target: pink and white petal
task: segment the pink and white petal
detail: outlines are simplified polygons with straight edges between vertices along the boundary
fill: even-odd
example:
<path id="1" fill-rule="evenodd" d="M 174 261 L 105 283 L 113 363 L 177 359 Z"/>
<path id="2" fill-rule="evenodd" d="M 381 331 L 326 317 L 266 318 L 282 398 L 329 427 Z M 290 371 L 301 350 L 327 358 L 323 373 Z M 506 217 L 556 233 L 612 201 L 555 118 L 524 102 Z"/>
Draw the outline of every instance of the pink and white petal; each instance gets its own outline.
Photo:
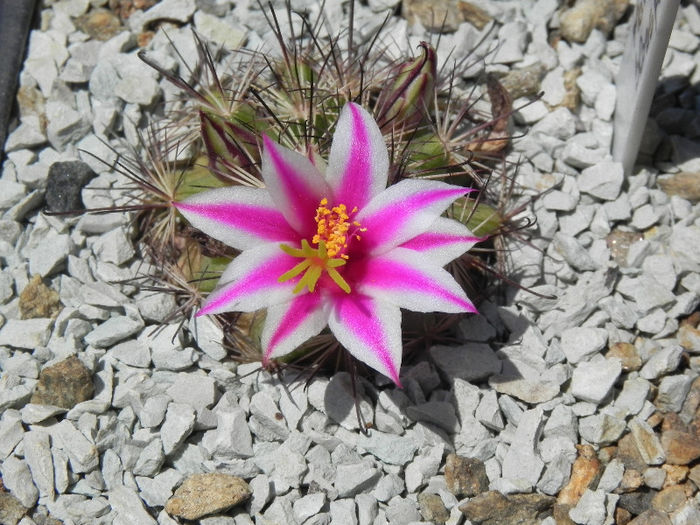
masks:
<path id="1" fill-rule="evenodd" d="M 354 103 L 347 103 L 342 110 L 334 134 L 326 173 L 326 177 L 334 193 L 335 204 L 344 203 L 351 209 L 356 206 L 361 209 L 374 197 L 386 188 L 389 164 L 388 152 L 381 132 L 371 115 L 360 106 Z"/>
<path id="2" fill-rule="evenodd" d="M 254 246 L 269 242 L 287 242 L 298 238 L 298 234 L 291 228 L 266 190 L 236 186 L 205 191 L 180 202 L 174 202 L 173 206 L 179 211 L 192 226 L 227 245 L 240 250 L 245 250 Z"/>
<path id="3" fill-rule="evenodd" d="M 304 237 L 310 234 L 312 228 L 315 233 L 315 211 L 323 197 L 331 197 L 331 189 L 319 171 L 307 157 L 284 147 L 263 135 L 262 175 L 263 179 L 272 199 L 291 226 Z"/>
<path id="4" fill-rule="evenodd" d="M 267 363 L 271 358 L 280 357 L 292 351 L 307 340 L 321 332 L 328 322 L 328 312 L 323 306 L 320 293 L 310 293 L 302 291 L 289 302 L 269 307 L 261 339 L 262 346 L 264 350 L 263 363 Z"/>
<path id="5" fill-rule="evenodd" d="M 299 259 L 285 254 L 277 243 L 263 245 L 243 252 L 231 262 L 222 275 L 218 286 L 207 298 L 201 309 L 197 312 L 197 316 L 233 311 L 252 311 L 289 301 L 294 297 L 293 289 L 298 279 L 293 279 L 282 283 L 278 282 L 278 278 L 297 264 Z"/>
<path id="6" fill-rule="evenodd" d="M 356 219 L 366 231 L 361 234 L 361 244 L 364 250 L 374 254 L 379 254 L 399 245 L 427 231 L 435 221 L 455 199 L 471 191 L 470 189 L 447 184 L 439 181 L 415 180 L 405 180 L 397 184 L 391 186 L 377 196 L 363 209 L 357 214 Z"/>
<path id="7" fill-rule="evenodd" d="M 399 373 L 402 357 L 401 326 L 401 313 L 398 307 L 390 303 L 385 303 L 357 293 L 333 296 L 333 306 L 329 318 L 328 325 L 337 339 L 354 357 L 393 380 L 400 387 Z"/>
<path id="8" fill-rule="evenodd" d="M 438 312 L 455 313 L 468 312 L 477 313 L 476 309 L 463 290 L 449 272 L 426 258 L 417 257 L 414 251 L 401 248 L 396 248 L 380 256 L 365 261 L 362 278 L 355 281 L 356 290 L 383 302 L 387 302 L 402 308 L 420 312 Z"/>
<path id="9" fill-rule="evenodd" d="M 463 224 L 455 220 L 442 217 L 438 217 L 427 232 L 418 235 L 400 245 L 400 247 L 419 252 L 437 266 L 444 266 L 469 250 L 477 243 L 486 240 L 487 237 L 477 237 Z"/>

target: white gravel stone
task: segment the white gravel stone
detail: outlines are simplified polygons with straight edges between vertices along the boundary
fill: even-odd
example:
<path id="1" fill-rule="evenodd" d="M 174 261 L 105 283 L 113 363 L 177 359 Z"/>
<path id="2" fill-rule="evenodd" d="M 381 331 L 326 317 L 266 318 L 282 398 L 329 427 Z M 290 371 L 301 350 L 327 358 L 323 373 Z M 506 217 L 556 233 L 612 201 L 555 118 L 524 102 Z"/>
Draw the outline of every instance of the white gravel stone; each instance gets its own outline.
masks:
<path id="1" fill-rule="evenodd" d="M 24 184 L 5 178 L 0 178 L 0 209 L 6 209 L 10 208 L 20 201 L 20 200 L 26 193 L 26 188 Z"/>
<path id="2" fill-rule="evenodd" d="M 114 346 L 110 349 L 108 353 L 118 360 L 128 365 L 141 368 L 146 368 L 151 364 L 150 351 L 147 345 L 143 342 L 139 340 L 129 340 Z"/>
<path id="3" fill-rule="evenodd" d="M 378 511 L 378 505 L 376 500 L 370 494 L 366 494 L 359 494 L 354 498 L 357 506 L 358 525 L 372 525 L 377 517 Z"/>
<path id="4" fill-rule="evenodd" d="M 175 402 L 187 404 L 198 411 L 211 407 L 215 402 L 217 398 L 216 384 L 213 378 L 202 374 L 191 374 L 181 373 L 176 376 L 175 380 L 167 390 L 167 393 Z"/>
<path id="5" fill-rule="evenodd" d="M 475 412 L 475 417 L 485 426 L 492 430 L 499 431 L 504 428 L 504 421 L 499 406 L 496 392 L 490 390 L 485 392 L 478 407 Z"/>
<path id="6" fill-rule="evenodd" d="M 645 379 L 652 380 L 674 371 L 679 365 L 683 349 L 677 345 L 663 347 L 654 352 L 649 359 L 644 365 L 640 371 L 640 376 Z"/>
<path id="7" fill-rule="evenodd" d="M 137 475 L 151 477 L 155 476 L 160 470 L 165 458 L 163 451 L 163 447 L 160 439 L 154 439 L 144 447 L 132 471 L 134 475 Z"/>
<path id="8" fill-rule="evenodd" d="M 644 471 L 643 475 L 645 484 L 649 487 L 653 489 L 660 490 L 663 486 L 663 484 L 666 478 L 667 474 L 665 470 L 661 468 L 649 467 Z"/>
<path id="9" fill-rule="evenodd" d="M 172 399 L 168 396 L 163 394 L 159 394 L 155 395 L 149 395 L 145 400 L 138 414 L 141 425 L 145 428 L 149 428 L 157 426 L 161 424 L 165 416 L 168 405 Z"/>
<path id="10" fill-rule="evenodd" d="M 602 162 L 584 169 L 577 178 L 577 184 L 580 191 L 606 201 L 616 201 L 620 193 L 624 178 L 622 164 L 615 162 Z"/>
<path id="11" fill-rule="evenodd" d="M 608 335 L 606 330 L 597 328 L 580 327 L 576 327 L 565 330 L 561 336 L 561 347 L 568 361 L 573 364 L 587 360 L 589 357 L 603 349 L 607 343 Z"/>
<path id="12" fill-rule="evenodd" d="M 148 477 L 134 476 L 139 489 L 139 496 L 149 507 L 164 506 L 168 499 L 172 496 L 174 488 L 183 478 L 182 474 L 173 469 L 167 469 L 152 478 Z"/>
<path id="13" fill-rule="evenodd" d="M 149 106 L 154 103 L 161 94 L 161 90 L 157 81 L 150 77 L 146 76 L 139 78 L 129 76 L 119 80 L 114 86 L 114 94 L 121 99 L 130 104 L 138 104 L 142 106 Z"/>
<path id="14" fill-rule="evenodd" d="M 246 38 L 246 34 L 240 27 L 236 27 L 227 20 L 202 11 L 196 11 L 194 14 L 194 23 L 197 30 L 203 37 L 221 46 L 225 49 L 230 50 L 238 49 L 242 45 Z"/>
<path id="15" fill-rule="evenodd" d="M 308 400 L 312 406 L 348 430 L 355 430 L 359 428 L 352 391 L 349 373 L 338 373 L 333 376 L 330 381 L 318 378 L 308 387 Z M 357 384 L 357 393 L 361 417 L 365 421 L 373 421 L 373 407 L 363 396 L 361 384 Z"/>
<path id="16" fill-rule="evenodd" d="M 372 430 L 367 436 L 363 435 L 359 436 L 357 443 L 358 448 L 371 454 L 384 463 L 392 465 L 404 465 L 413 459 L 418 446 L 414 437 L 410 435 L 402 436 L 401 437 Z"/>
<path id="17" fill-rule="evenodd" d="M 651 389 L 651 384 L 646 380 L 640 377 L 628 377 L 623 384 L 622 390 L 616 399 L 613 406 L 615 410 L 619 410 L 622 416 L 635 415 L 639 413 L 648 397 Z"/>
<path id="18" fill-rule="evenodd" d="M 216 410 L 217 420 L 217 425 L 216 429 L 208 431 L 204 436 L 203 445 L 215 456 L 226 458 L 245 458 L 253 456 L 252 437 L 246 421 L 246 413 L 239 407 L 226 407 Z"/>
<path id="19" fill-rule="evenodd" d="M 625 468 L 624 464 L 619 458 L 615 458 L 609 462 L 604 471 L 598 483 L 597 490 L 600 490 L 606 493 L 609 493 L 615 490 L 621 482 L 624 474 Z"/>
<path id="20" fill-rule="evenodd" d="M 576 128 L 576 120 L 573 114 L 566 108 L 561 107 L 556 109 L 534 125 L 531 130 L 533 137 L 537 137 L 541 135 L 552 137 L 562 140 L 566 140 L 570 138 L 575 134 Z"/>
<path id="21" fill-rule="evenodd" d="M 502 476 L 513 481 L 524 481 L 531 486 L 536 485 L 544 466 L 544 462 L 539 456 L 536 450 L 536 444 L 539 438 L 543 423 L 543 412 L 539 407 L 524 412 L 521 417 L 511 443 L 502 464 Z"/>
<path id="22" fill-rule="evenodd" d="M 634 300 L 638 311 L 644 315 L 653 309 L 659 307 L 663 307 L 672 303 L 675 298 L 672 292 L 670 291 L 653 277 L 645 273 L 636 278 L 623 275 L 617 285 L 617 289 L 621 294 Z"/>
<path id="23" fill-rule="evenodd" d="M 626 427 L 625 420 L 606 413 L 597 413 L 579 419 L 578 426 L 580 436 L 588 442 L 596 444 L 608 444 L 616 442 L 621 436 Z"/>
<path id="24" fill-rule="evenodd" d="M 606 515 L 606 508 L 605 503 L 606 493 L 602 490 L 594 490 L 586 489 L 575 507 L 569 511 L 569 517 L 577 523 L 589 525 L 603 525 Z"/>
<path id="25" fill-rule="evenodd" d="M 635 228 L 642 231 L 649 228 L 659 221 L 660 217 L 659 213 L 654 208 L 651 204 L 645 204 L 634 211 L 632 218 L 631 225 Z"/>
<path id="26" fill-rule="evenodd" d="M 25 460 L 31 472 L 33 481 L 39 491 L 40 496 L 51 498 L 54 496 L 54 472 L 53 461 L 51 451 L 49 434 L 42 430 L 31 430 L 24 434 L 23 441 Z"/>
<path id="27" fill-rule="evenodd" d="M 3 460 L 10 455 L 17 444 L 21 442 L 24 434 L 24 430 L 20 413 L 16 410 L 9 409 L 4 411 L 0 419 L 0 460 Z"/>
<path id="28" fill-rule="evenodd" d="M 164 323 L 169 316 L 174 312 L 177 306 L 174 295 L 166 293 L 150 292 L 141 292 L 135 296 L 136 305 L 142 318 L 146 321 L 158 323 Z"/>
<path id="29" fill-rule="evenodd" d="M 190 323 L 190 327 L 194 327 L 193 333 L 199 348 L 211 358 L 220 361 L 226 357 L 227 353 L 223 346 L 223 331 L 210 316 L 204 316 L 195 319 L 193 318 Z"/>
<path id="30" fill-rule="evenodd" d="M 644 461 L 649 465 L 659 465 L 665 462 L 665 454 L 658 437 L 648 423 L 638 417 L 634 417 L 628 424 L 630 430 L 637 445 L 637 447 Z"/>
<path id="31" fill-rule="evenodd" d="M 52 427 L 52 437 L 57 437 L 60 448 L 67 454 L 70 461 L 71 470 L 76 473 L 89 472 L 96 468 L 99 464 L 99 454 L 96 446 L 92 443 L 77 429 L 67 420 L 63 420 Z"/>
<path id="32" fill-rule="evenodd" d="M 370 466 L 366 462 L 337 465 L 334 485 L 340 497 L 352 497 L 373 487 L 379 479 L 381 474 L 377 469 Z"/>
<path id="33" fill-rule="evenodd" d="M 572 464 L 564 455 L 559 455 L 547 464 L 545 469 L 537 485 L 538 489 L 548 495 L 556 495 L 564 486 L 569 478 Z"/>
<path id="34" fill-rule="evenodd" d="M 0 467 L 4 486 L 17 498 L 22 505 L 28 508 L 32 508 L 37 501 L 39 496 L 39 491 L 33 482 L 31 473 L 26 463 L 22 460 L 14 456 L 10 456 L 5 459 Z"/>
<path id="35" fill-rule="evenodd" d="M 182 403 L 176 403 L 172 402 L 168 406 L 164 422 L 160 430 L 164 453 L 168 455 L 172 454 L 184 441 L 194 429 L 195 417 L 194 409 L 189 405 Z"/>
<path id="36" fill-rule="evenodd" d="M 647 315 L 638 319 L 637 324 L 637 328 L 642 332 L 652 334 L 653 337 L 658 337 L 664 335 L 663 331 L 667 321 L 667 315 L 662 309 L 658 308 L 648 313 Z"/>
<path id="37" fill-rule="evenodd" d="M 553 437 L 560 436 L 565 437 L 571 441 L 576 443 L 577 435 L 577 420 L 571 408 L 566 405 L 560 404 L 555 406 L 545 424 L 543 431 L 544 436 L 549 437 Z"/>
<path id="38" fill-rule="evenodd" d="M 431 347 L 430 354 L 436 366 L 447 378 L 457 378 L 472 382 L 480 381 L 500 372 L 501 364 L 494 351 L 487 344 L 472 343 L 456 347 L 438 345 Z"/>
<path id="39" fill-rule="evenodd" d="M 564 83 L 564 68 L 560 67 L 559 66 L 546 74 L 541 83 L 541 88 L 543 92 L 542 100 L 551 106 L 555 106 L 562 103 L 566 94 L 566 89 Z"/>
<path id="40" fill-rule="evenodd" d="M 27 320 L 9 319 L 0 329 L 0 346 L 7 346 L 32 350 L 39 346 L 45 346 L 50 337 L 53 320 L 48 318 L 25 319 Z"/>
<path id="41" fill-rule="evenodd" d="M 137 11 L 129 19 L 129 24 L 132 30 L 138 33 L 154 22 L 165 19 L 179 22 L 184 24 L 189 21 L 196 9 L 196 4 L 194 0 L 162 0 L 146 11 L 142 13 Z"/>
<path id="42" fill-rule="evenodd" d="M 143 321 L 127 316 L 117 316 L 109 319 L 97 327 L 85 336 L 85 341 L 89 344 L 97 348 L 104 348 L 109 347 L 137 333 L 142 329 L 144 325 Z"/>
<path id="43" fill-rule="evenodd" d="M 581 244 L 579 240 L 571 236 L 566 235 L 562 233 L 557 233 L 554 237 L 552 245 L 555 251 L 559 253 L 570 266 L 575 269 L 581 271 L 589 271 L 598 269 L 601 264 L 593 259 L 589 251 Z"/>
<path id="44" fill-rule="evenodd" d="M 598 404 L 602 402 L 607 396 L 621 372 L 621 364 L 619 359 L 612 358 L 610 359 L 601 358 L 593 361 L 579 363 L 574 370 L 571 381 L 571 392 L 576 398 Z"/>
<path id="45" fill-rule="evenodd" d="M 39 362 L 30 355 L 30 354 L 22 352 L 17 352 L 3 362 L 4 373 L 11 374 L 21 377 L 36 379 L 39 375 Z"/>
<path id="46" fill-rule="evenodd" d="M 294 517 L 297 523 L 303 523 L 309 518 L 320 512 L 326 500 L 325 494 L 318 491 L 317 493 L 309 494 L 300 498 L 293 503 L 293 509 Z"/>
<path id="47" fill-rule="evenodd" d="M 347 525 L 358 525 L 354 499 L 339 499 L 330 502 L 330 515 L 331 522 L 338 523 L 347 523 Z"/>
<path id="48" fill-rule="evenodd" d="M 96 257 L 105 262 L 121 265 L 128 261 L 134 256 L 135 252 L 131 242 L 123 228 L 116 228 L 99 236 L 92 244 L 92 249 Z"/>
<path id="49" fill-rule="evenodd" d="M 664 376 L 658 387 L 657 396 L 654 403 L 661 412 L 672 412 L 679 413 L 684 402 L 693 382 L 696 377 L 685 375 Z"/>
<path id="50" fill-rule="evenodd" d="M 269 478 L 264 474 L 259 474 L 249 481 L 249 485 L 252 493 L 250 503 L 250 514 L 253 515 L 259 513 L 269 501 L 273 495 L 271 491 L 271 484 Z"/>
<path id="51" fill-rule="evenodd" d="M 108 492 L 109 503 L 112 509 L 116 514 L 114 522 L 121 525 L 133 524 L 134 525 L 156 525 L 157 521 L 151 517 L 145 508 L 141 499 L 135 490 L 123 485 L 115 487 Z"/>
<path id="52" fill-rule="evenodd" d="M 642 267 L 645 273 L 651 275 L 661 284 L 671 290 L 675 287 L 677 279 L 677 274 L 673 264 L 673 260 L 670 256 L 663 254 L 648 255 L 642 263 Z"/>

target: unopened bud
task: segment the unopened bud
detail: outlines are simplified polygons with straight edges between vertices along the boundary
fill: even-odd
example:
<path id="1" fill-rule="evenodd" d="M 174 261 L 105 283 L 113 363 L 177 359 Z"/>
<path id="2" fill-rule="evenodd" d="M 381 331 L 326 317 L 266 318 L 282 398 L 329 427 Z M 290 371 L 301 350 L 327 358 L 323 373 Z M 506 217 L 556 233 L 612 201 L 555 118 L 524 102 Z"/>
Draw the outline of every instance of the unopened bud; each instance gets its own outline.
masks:
<path id="1" fill-rule="evenodd" d="M 378 124 L 382 128 L 387 125 L 400 126 L 412 126 L 418 124 L 422 119 L 434 96 L 437 57 L 434 48 L 425 42 L 421 42 L 420 46 L 422 50 L 421 56 L 398 66 L 394 81 L 380 93 L 377 105 Z"/>

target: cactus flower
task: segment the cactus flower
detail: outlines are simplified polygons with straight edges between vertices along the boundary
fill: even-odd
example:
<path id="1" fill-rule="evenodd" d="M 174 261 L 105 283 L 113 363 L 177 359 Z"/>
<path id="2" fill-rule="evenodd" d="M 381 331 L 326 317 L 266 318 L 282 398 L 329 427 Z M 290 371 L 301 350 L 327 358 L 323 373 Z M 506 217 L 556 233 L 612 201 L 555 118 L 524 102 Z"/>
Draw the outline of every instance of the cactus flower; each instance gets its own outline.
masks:
<path id="1" fill-rule="evenodd" d="M 398 383 L 402 354 L 400 308 L 423 312 L 475 312 L 475 307 L 444 266 L 479 241 L 463 224 L 440 216 L 448 205 L 471 190 L 433 180 L 405 180 L 386 188 L 389 163 L 388 152 L 378 125 L 362 107 L 348 102 L 340 113 L 324 175 L 312 160 L 263 136 L 262 171 L 265 189 L 236 186 L 207 191 L 173 204 L 194 227 L 241 251 L 223 273 L 216 289 L 210 294 L 197 315 L 268 308 L 262 335 L 263 363 L 286 354 L 328 326 L 339 342 L 356 358 Z"/>

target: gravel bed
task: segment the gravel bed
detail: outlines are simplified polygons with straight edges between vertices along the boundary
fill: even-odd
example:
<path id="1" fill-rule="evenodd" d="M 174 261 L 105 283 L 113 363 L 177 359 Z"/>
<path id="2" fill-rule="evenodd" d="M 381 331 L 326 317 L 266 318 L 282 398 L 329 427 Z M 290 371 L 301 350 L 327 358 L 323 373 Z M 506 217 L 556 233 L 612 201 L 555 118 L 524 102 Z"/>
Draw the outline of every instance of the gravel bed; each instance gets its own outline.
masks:
<path id="1" fill-rule="evenodd" d="M 540 295 L 512 288 L 505 303 L 489 299 L 459 325 L 464 341 L 460 346 L 433 346 L 424 361 L 402 368 L 403 390 L 379 380 L 359 383 L 359 411 L 373 429 L 360 433 L 348 373 L 316 378 L 306 389 L 300 380 L 281 381 L 253 364 L 236 366 L 221 348 L 222 330 L 208 318 L 162 325 L 175 306 L 173 296 L 143 291 L 126 281 L 143 273 L 128 214 L 60 218 L 40 213 L 43 208 L 110 206 L 122 202 L 121 179 L 108 167 L 125 143 L 138 147 L 138 134 L 165 101 L 175 101 L 179 92 L 135 56 L 141 44 L 170 71 L 197 62 L 191 29 L 218 45 L 258 48 L 273 38 L 256 3 L 223 0 L 43 1 L 40 28 L 31 32 L 18 95 L 20 118 L 7 137 L 0 188 L 0 524 L 168 524 L 194 520 L 206 525 L 483 523 L 604 524 L 700 524 L 700 92 L 700 9 L 690 1 L 680 7 L 635 173 L 626 177 L 610 154 L 616 92 L 615 79 L 631 20 L 625 0 L 579 0 L 568 10 L 555 0 L 484 1 L 477 4 L 408 0 L 388 22 L 393 45 L 406 50 L 427 38 L 432 19 L 427 6 L 452 5 L 438 51 L 442 60 L 460 60 L 473 48 L 481 56 L 465 74 L 469 81 L 488 71 L 498 74 L 514 96 L 516 139 L 511 152 L 525 196 L 543 192 L 522 214 L 536 218 L 534 241 L 512 245 L 511 276 Z M 373 0 L 355 5 L 357 38 L 369 36 L 399 0 Z M 346 3 L 326 1 L 329 33 L 344 26 Z M 294 0 L 293 7 L 318 14 L 318 2 Z M 165 19 L 169 37 L 151 29 Z"/>

